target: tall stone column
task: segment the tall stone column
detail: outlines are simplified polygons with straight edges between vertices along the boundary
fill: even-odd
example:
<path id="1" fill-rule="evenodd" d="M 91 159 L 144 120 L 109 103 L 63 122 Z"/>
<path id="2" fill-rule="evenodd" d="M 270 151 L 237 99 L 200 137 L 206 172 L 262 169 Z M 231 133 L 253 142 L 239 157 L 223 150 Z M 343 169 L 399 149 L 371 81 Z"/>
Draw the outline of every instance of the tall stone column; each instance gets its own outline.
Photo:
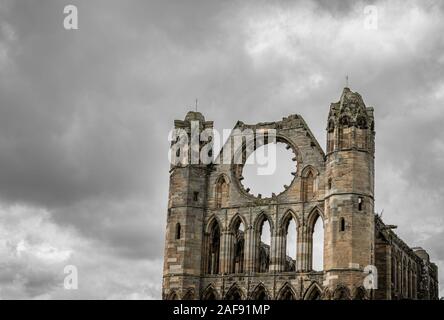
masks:
<path id="1" fill-rule="evenodd" d="M 305 269 L 306 271 L 310 271 L 313 270 L 313 264 L 312 266 L 313 258 L 313 231 L 311 227 L 309 228 L 307 228 L 306 235 L 306 262 Z"/>
<path id="2" fill-rule="evenodd" d="M 231 269 L 232 261 L 231 257 L 232 255 L 232 249 L 234 241 L 234 237 L 233 232 L 226 230 L 222 232 L 221 240 L 220 257 L 221 262 L 220 267 L 221 268 L 220 273 L 224 274 L 231 273 L 232 273 Z"/>
<path id="3" fill-rule="evenodd" d="M 309 243 L 307 228 L 304 224 L 303 226 L 298 227 L 298 231 L 297 236 L 298 240 L 297 251 L 297 268 L 295 268 L 299 271 L 305 271 L 309 270 L 308 265 L 308 261 L 309 257 L 308 253 L 309 249 Z"/>
<path id="4" fill-rule="evenodd" d="M 256 239 L 254 229 L 252 226 L 249 226 L 245 231 L 244 255 L 245 271 L 247 273 L 253 273 L 255 270 L 255 253 Z"/>
<path id="5" fill-rule="evenodd" d="M 277 248 L 277 244 L 279 241 L 277 238 L 277 236 L 275 229 L 271 235 L 270 244 L 270 255 L 269 270 L 270 272 L 277 271 L 278 267 L 278 261 L 279 259 L 277 255 L 278 251 Z"/>
<path id="6" fill-rule="evenodd" d="M 286 236 L 283 232 L 279 234 L 277 238 L 279 242 L 278 241 L 277 252 L 277 257 L 279 257 L 279 259 L 277 262 L 277 271 L 281 272 L 285 271 L 286 255 L 286 247 L 287 245 L 286 240 L 287 240 Z"/>
<path id="7" fill-rule="evenodd" d="M 270 258 L 270 267 L 269 271 L 281 272 L 285 270 L 285 258 L 286 254 L 285 245 L 285 236 L 277 230 L 271 238 Z"/>

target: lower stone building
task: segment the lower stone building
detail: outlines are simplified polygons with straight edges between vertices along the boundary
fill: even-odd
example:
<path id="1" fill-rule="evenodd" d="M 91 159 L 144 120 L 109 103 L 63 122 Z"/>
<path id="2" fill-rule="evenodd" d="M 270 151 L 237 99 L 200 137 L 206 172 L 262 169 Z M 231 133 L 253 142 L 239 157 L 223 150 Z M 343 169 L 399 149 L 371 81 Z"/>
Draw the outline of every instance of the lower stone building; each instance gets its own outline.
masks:
<path id="1" fill-rule="evenodd" d="M 249 125 L 239 121 L 219 154 L 213 158 L 212 121 L 207 121 L 200 112 L 189 112 L 183 120 L 175 120 L 176 138 L 172 142 L 172 156 L 182 161 L 173 161 L 170 171 L 170 182 L 163 276 L 163 299 L 225 299 L 232 300 L 255 299 L 438 299 L 437 268 L 423 248 L 411 248 L 394 233 L 395 226 L 385 224 L 374 211 L 374 178 L 375 136 L 374 109 L 365 105 L 361 96 L 345 87 L 339 101 L 331 104 L 326 123 L 327 143 L 325 152 L 321 147 L 300 115 L 291 115 L 279 121 Z M 243 184 L 242 172 L 248 155 L 262 145 L 281 142 L 294 153 L 293 181 L 281 193 L 266 197 L 252 194 Z M 317 221 L 323 226 L 323 270 L 313 270 L 313 237 Z M 288 227 L 293 220 L 297 228 L 296 259 L 286 255 Z M 271 244 L 264 244 L 261 239 L 265 222 L 269 225 Z M 178 147 L 180 140 L 192 141 L 197 129 L 197 143 L 187 148 Z M 210 163 L 202 161 L 202 154 L 213 159 Z M 254 139 L 245 139 L 252 132 Z"/>

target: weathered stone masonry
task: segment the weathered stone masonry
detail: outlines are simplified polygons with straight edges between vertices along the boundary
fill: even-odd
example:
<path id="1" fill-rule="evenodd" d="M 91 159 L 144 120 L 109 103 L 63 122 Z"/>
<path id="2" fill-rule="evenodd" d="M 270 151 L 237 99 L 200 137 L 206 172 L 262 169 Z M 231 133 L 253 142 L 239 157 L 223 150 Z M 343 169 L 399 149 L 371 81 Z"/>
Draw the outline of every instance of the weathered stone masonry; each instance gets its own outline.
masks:
<path id="1" fill-rule="evenodd" d="M 258 130 L 276 129 L 277 141 L 287 144 L 294 154 L 296 163 L 293 182 L 281 193 L 266 199 L 252 195 L 242 185 L 242 164 L 214 164 L 171 165 L 170 183 L 163 277 L 163 299 L 405 299 L 438 299 L 437 267 L 430 260 L 426 251 L 420 248 L 410 248 L 393 232 L 394 226 L 386 225 L 374 211 L 374 173 L 375 137 L 373 108 L 366 107 L 360 95 L 345 87 L 339 102 L 331 104 L 327 122 L 327 147 L 325 153 L 300 115 L 290 115 L 281 121 L 251 125 L 238 122 L 234 128 Z M 318 219 L 322 219 L 324 230 L 324 271 L 312 271 L 314 225 Z M 206 121 L 203 115 L 197 112 L 189 112 L 184 121 L 176 120 L 174 126 L 190 133 L 191 121 L 199 121 L 200 131 L 213 127 L 213 121 Z M 295 261 L 286 256 L 286 239 L 289 220 L 295 221 L 297 228 L 297 252 Z M 368 266 L 377 266 L 378 289 L 369 289 L 364 284 Z M 270 224 L 271 246 L 261 243 L 260 237 L 265 220 Z"/>

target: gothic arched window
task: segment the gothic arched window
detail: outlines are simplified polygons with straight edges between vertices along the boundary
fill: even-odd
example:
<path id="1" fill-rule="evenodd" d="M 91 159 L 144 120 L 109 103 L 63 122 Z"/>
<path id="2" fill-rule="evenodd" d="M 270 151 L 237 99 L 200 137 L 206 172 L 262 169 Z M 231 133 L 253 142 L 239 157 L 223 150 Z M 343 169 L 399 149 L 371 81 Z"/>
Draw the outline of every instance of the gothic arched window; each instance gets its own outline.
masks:
<path id="1" fill-rule="evenodd" d="M 217 181 L 216 184 L 216 207 L 219 208 L 226 207 L 228 203 L 229 187 L 229 185 L 224 176 L 220 176 Z"/>
<path id="2" fill-rule="evenodd" d="M 316 189 L 316 178 L 312 168 L 310 168 L 302 174 L 303 178 L 302 179 L 302 200 L 305 202 L 311 201 L 314 198 Z"/>
<path id="3" fill-rule="evenodd" d="M 333 120 L 330 120 L 328 124 L 327 145 L 327 152 L 332 152 L 334 148 L 334 137 L 335 139 L 334 133 L 335 125 Z"/>
<path id="4" fill-rule="evenodd" d="M 339 138 L 339 148 L 350 148 L 351 133 L 350 120 L 348 116 L 344 116 L 340 119 Z"/>
<path id="5" fill-rule="evenodd" d="M 255 235 L 256 239 L 256 256 L 255 267 L 257 272 L 263 273 L 269 271 L 270 256 L 271 242 L 271 225 L 266 215 L 262 215 L 259 219 L 257 223 L 257 230 Z"/>
<path id="6" fill-rule="evenodd" d="M 319 271 L 323 270 L 324 238 L 324 222 L 319 210 L 315 208 L 309 215 L 307 220 L 308 232 L 308 263 L 307 267 L 309 271 L 312 270 Z"/>
<path id="7" fill-rule="evenodd" d="M 252 300 L 268 300 L 268 295 L 266 290 L 264 286 L 262 285 L 258 285 L 254 291 L 251 296 Z"/>
<path id="8" fill-rule="evenodd" d="M 295 295 L 293 292 L 293 291 L 289 285 L 287 284 L 283 286 L 283 287 L 280 291 L 280 292 L 278 296 L 278 300 L 296 300 Z"/>
<path id="9" fill-rule="evenodd" d="M 226 300 L 234 300 L 239 301 L 237 300 L 242 300 L 242 294 L 241 290 L 236 286 L 238 285 L 235 285 L 229 289 L 225 297 Z"/>
<path id="10" fill-rule="evenodd" d="M 220 231 L 219 224 L 215 218 L 211 223 L 211 225 L 209 229 L 209 233 L 207 235 L 207 254 L 206 259 L 207 265 L 206 272 L 209 274 L 219 274 L 219 267 L 220 245 Z"/>
<path id="11" fill-rule="evenodd" d="M 283 219 L 281 229 L 283 240 L 282 256 L 281 259 L 285 262 L 284 267 L 284 271 L 288 272 L 289 271 L 295 271 L 296 267 L 297 241 L 297 226 L 296 221 L 292 215 L 291 211 L 287 211 L 287 212 Z"/>
<path id="12" fill-rule="evenodd" d="M 231 230 L 234 236 L 232 248 L 233 252 L 231 256 L 232 258 L 231 273 L 244 273 L 244 243 L 245 245 L 244 235 L 245 227 L 240 216 L 236 216 L 233 221 L 231 225 Z"/>

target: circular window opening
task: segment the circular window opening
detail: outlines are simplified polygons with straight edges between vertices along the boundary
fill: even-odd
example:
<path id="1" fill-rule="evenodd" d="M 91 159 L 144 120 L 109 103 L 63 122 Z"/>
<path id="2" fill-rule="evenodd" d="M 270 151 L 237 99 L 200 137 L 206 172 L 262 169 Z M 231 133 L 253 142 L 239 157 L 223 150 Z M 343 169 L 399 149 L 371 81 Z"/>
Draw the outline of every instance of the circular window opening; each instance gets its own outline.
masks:
<path id="1" fill-rule="evenodd" d="M 287 148 L 287 144 L 278 142 L 262 146 L 256 149 L 248 158 L 243 168 L 242 173 L 243 178 L 242 185 L 250 194 L 257 196 L 261 194 L 262 197 L 271 197 L 273 192 L 276 196 L 286 190 L 284 186 L 289 186 L 294 178 L 292 172 L 297 172 L 297 162 L 294 160 L 295 156 L 291 148 Z"/>

